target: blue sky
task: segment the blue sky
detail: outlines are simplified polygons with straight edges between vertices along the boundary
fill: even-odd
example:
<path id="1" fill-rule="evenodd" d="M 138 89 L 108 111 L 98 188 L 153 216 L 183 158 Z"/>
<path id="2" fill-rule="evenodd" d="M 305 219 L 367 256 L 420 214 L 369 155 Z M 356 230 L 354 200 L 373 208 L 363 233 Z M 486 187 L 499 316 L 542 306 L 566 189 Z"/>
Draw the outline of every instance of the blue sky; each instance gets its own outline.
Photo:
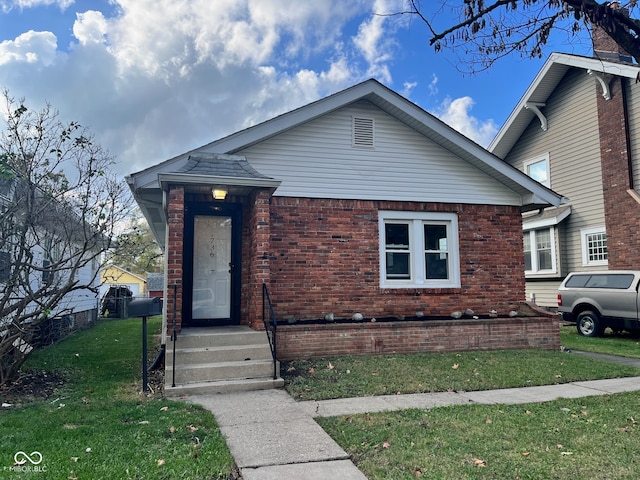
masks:
<path id="1" fill-rule="evenodd" d="M 98 141 L 116 157 L 118 171 L 126 175 L 369 78 L 374 77 L 486 147 L 545 61 L 511 57 L 497 63 L 490 71 L 464 76 L 456 66 L 456 53 L 447 49 L 436 54 L 428 44 L 427 29 L 418 20 L 405 17 L 373 15 L 403 9 L 403 0 L 76 0 L 0 0 L 0 87 L 7 88 L 14 97 L 25 97 L 29 106 L 38 107 L 49 101 L 65 119 L 79 121 L 94 133 Z M 545 53 L 545 57 L 553 51 L 590 55 L 589 44 L 565 45 L 558 38 Z M 441 24 L 449 24 L 455 12 L 444 8 L 435 19 Z M 426 15 L 433 15 L 438 1 L 423 2 Z"/>

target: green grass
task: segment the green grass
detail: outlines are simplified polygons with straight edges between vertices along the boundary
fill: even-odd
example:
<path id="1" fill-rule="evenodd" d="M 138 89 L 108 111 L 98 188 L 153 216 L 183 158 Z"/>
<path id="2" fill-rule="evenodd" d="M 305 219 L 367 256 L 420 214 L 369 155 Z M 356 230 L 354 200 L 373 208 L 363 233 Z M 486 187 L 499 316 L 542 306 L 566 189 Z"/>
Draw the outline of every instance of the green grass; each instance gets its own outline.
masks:
<path id="1" fill-rule="evenodd" d="M 433 479 L 556 479 L 579 478 L 610 479 L 637 479 L 640 474 L 640 457 L 636 454 L 640 438 L 640 428 L 637 423 L 640 394 L 634 392 L 607 396 L 560 400 L 540 404 L 518 405 L 477 405 L 444 407 L 427 410 L 412 409 L 396 412 L 317 419 L 321 426 L 351 455 L 354 462 L 370 480 L 414 479 L 418 477 Z"/>
<path id="2" fill-rule="evenodd" d="M 561 344 L 569 349 L 616 355 L 634 358 L 640 358 L 640 339 L 636 336 L 624 332 L 615 335 L 610 329 L 605 330 L 605 335 L 601 337 L 585 337 L 578 334 L 575 326 L 561 327 Z"/>
<path id="3" fill-rule="evenodd" d="M 636 479 L 640 477 L 640 458 L 636 454 L 640 436 L 639 416 L 640 391 L 621 394 L 589 397 L 523 405 L 472 405 L 441 407 L 428 410 L 412 409 L 400 411 L 317 419 L 318 423 L 336 440 L 368 478 L 386 480 L 423 478 L 436 479 L 555 479 L 578 478 L 611 479 Z M 621 368 L 617 364 L 597 361 L 568 353 L 528 351 L 502 351 L 375 357 L 346 357 L 314 362 L 292 362 L 288 367 L 301 374 L 298 379 L 288 379 L 288 389 L 299 398 L 328 398 L 354 395 L 420 391 L 469 390 L 560 383 L 582 379 L 638 375 L 638 369 Z M 562 329 L 562 345 L 570 348 L 637 357 L 638 340 L 626 336 L 586 339 L 567 327 Z"/>
<path id="4" fill-rule="evenodd" d="M 555 384 L 586 380 L 640 375 L 640 369 L 582 357 L 563 352 L 532 350 L 515 350 L 511 351 L 484 351 L 438 354 L 414 354 L 371 356 L 358 356 L 284 362 L 282 366 L 282 373 L 287 391 L 297 400 L 318 400 L 376 395 L 447 391 L 467 391 Z"/>
<path id="5" fill-rule="evenodd" d="M 31 401 L 0 410 L 0 478 L 121 479 L 230 479 L 234 463 L 212 415 L 200 407 L 184 403 L 165 400 L 158 395 L 143 395 L 141 391 L 141 321 L 137 319 L 123 320 L 101 320 L 94 328 L 77 333 L 63 341 L 34 353 L 25 367 L 65 375 L 67 383 L 49 399 Z M 45 467 L 47 472 L 15 473 L 10 472 L 16 451 L 41 452 L 43 460 L 39 467 Z M 161 317 L 149 318 L 149 346 L 160 329 Z"/>

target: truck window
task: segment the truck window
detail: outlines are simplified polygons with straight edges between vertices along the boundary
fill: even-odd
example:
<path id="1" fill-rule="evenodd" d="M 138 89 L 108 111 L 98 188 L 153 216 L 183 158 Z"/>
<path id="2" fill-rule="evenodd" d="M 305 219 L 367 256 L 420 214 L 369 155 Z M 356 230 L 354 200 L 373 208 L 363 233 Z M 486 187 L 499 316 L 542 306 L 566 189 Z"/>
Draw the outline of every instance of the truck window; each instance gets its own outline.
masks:
<path id="1" fill-rule="evenodd" d="M 581 288 L 596 288 L 619 289 L 628 289 L 631 285 L 634 278 L 633 274 L 604 274 L 590 275 L 573 275 L 566 283 L 566 287 Z"/>

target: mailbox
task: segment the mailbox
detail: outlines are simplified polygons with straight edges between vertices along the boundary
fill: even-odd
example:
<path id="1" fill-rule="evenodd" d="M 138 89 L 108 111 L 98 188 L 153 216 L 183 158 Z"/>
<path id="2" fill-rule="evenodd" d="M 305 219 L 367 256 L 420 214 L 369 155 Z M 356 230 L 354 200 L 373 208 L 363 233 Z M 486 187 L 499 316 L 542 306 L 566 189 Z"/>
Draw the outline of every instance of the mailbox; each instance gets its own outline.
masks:
<path id="1" fill-rule="evenodd" d="M 139 298 L 131 301 L 128 306 L 128 317 L 145 317 L 162 314 L 162 299 L 157 297 L 151 298 Z"/>

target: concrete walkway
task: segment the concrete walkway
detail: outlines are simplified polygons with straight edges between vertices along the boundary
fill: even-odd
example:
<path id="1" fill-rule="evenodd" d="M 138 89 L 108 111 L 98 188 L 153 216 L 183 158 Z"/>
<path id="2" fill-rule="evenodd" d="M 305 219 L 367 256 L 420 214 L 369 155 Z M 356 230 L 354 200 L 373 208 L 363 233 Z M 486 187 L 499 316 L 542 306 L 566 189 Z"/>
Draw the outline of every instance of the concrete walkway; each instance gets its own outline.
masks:
<path id="1" fill-rule="evenodd" d="M 551 401 L 560 398 L 575 398 L 640 390 L 640 377 L 623 378 L 577 382 L 567 384 L 469 392 L 450 392 L 377 396 L 330 400 L 297 402 L 283 390 L 266 390 L 225 394 L 199 395 L 190 396 L 185 399 L 203 406 L 214 414 L 244 480 L 366 480 L 365 476 L 355 467 L 344 450 L 320 428 L 313 418 L 416 408 L 426 409 L 440 406 L 470 404 L 516 404 Z M 579 354 L 640 367 L 640 360 L 624 359 L 604 355 L 573 352 Z"/>

